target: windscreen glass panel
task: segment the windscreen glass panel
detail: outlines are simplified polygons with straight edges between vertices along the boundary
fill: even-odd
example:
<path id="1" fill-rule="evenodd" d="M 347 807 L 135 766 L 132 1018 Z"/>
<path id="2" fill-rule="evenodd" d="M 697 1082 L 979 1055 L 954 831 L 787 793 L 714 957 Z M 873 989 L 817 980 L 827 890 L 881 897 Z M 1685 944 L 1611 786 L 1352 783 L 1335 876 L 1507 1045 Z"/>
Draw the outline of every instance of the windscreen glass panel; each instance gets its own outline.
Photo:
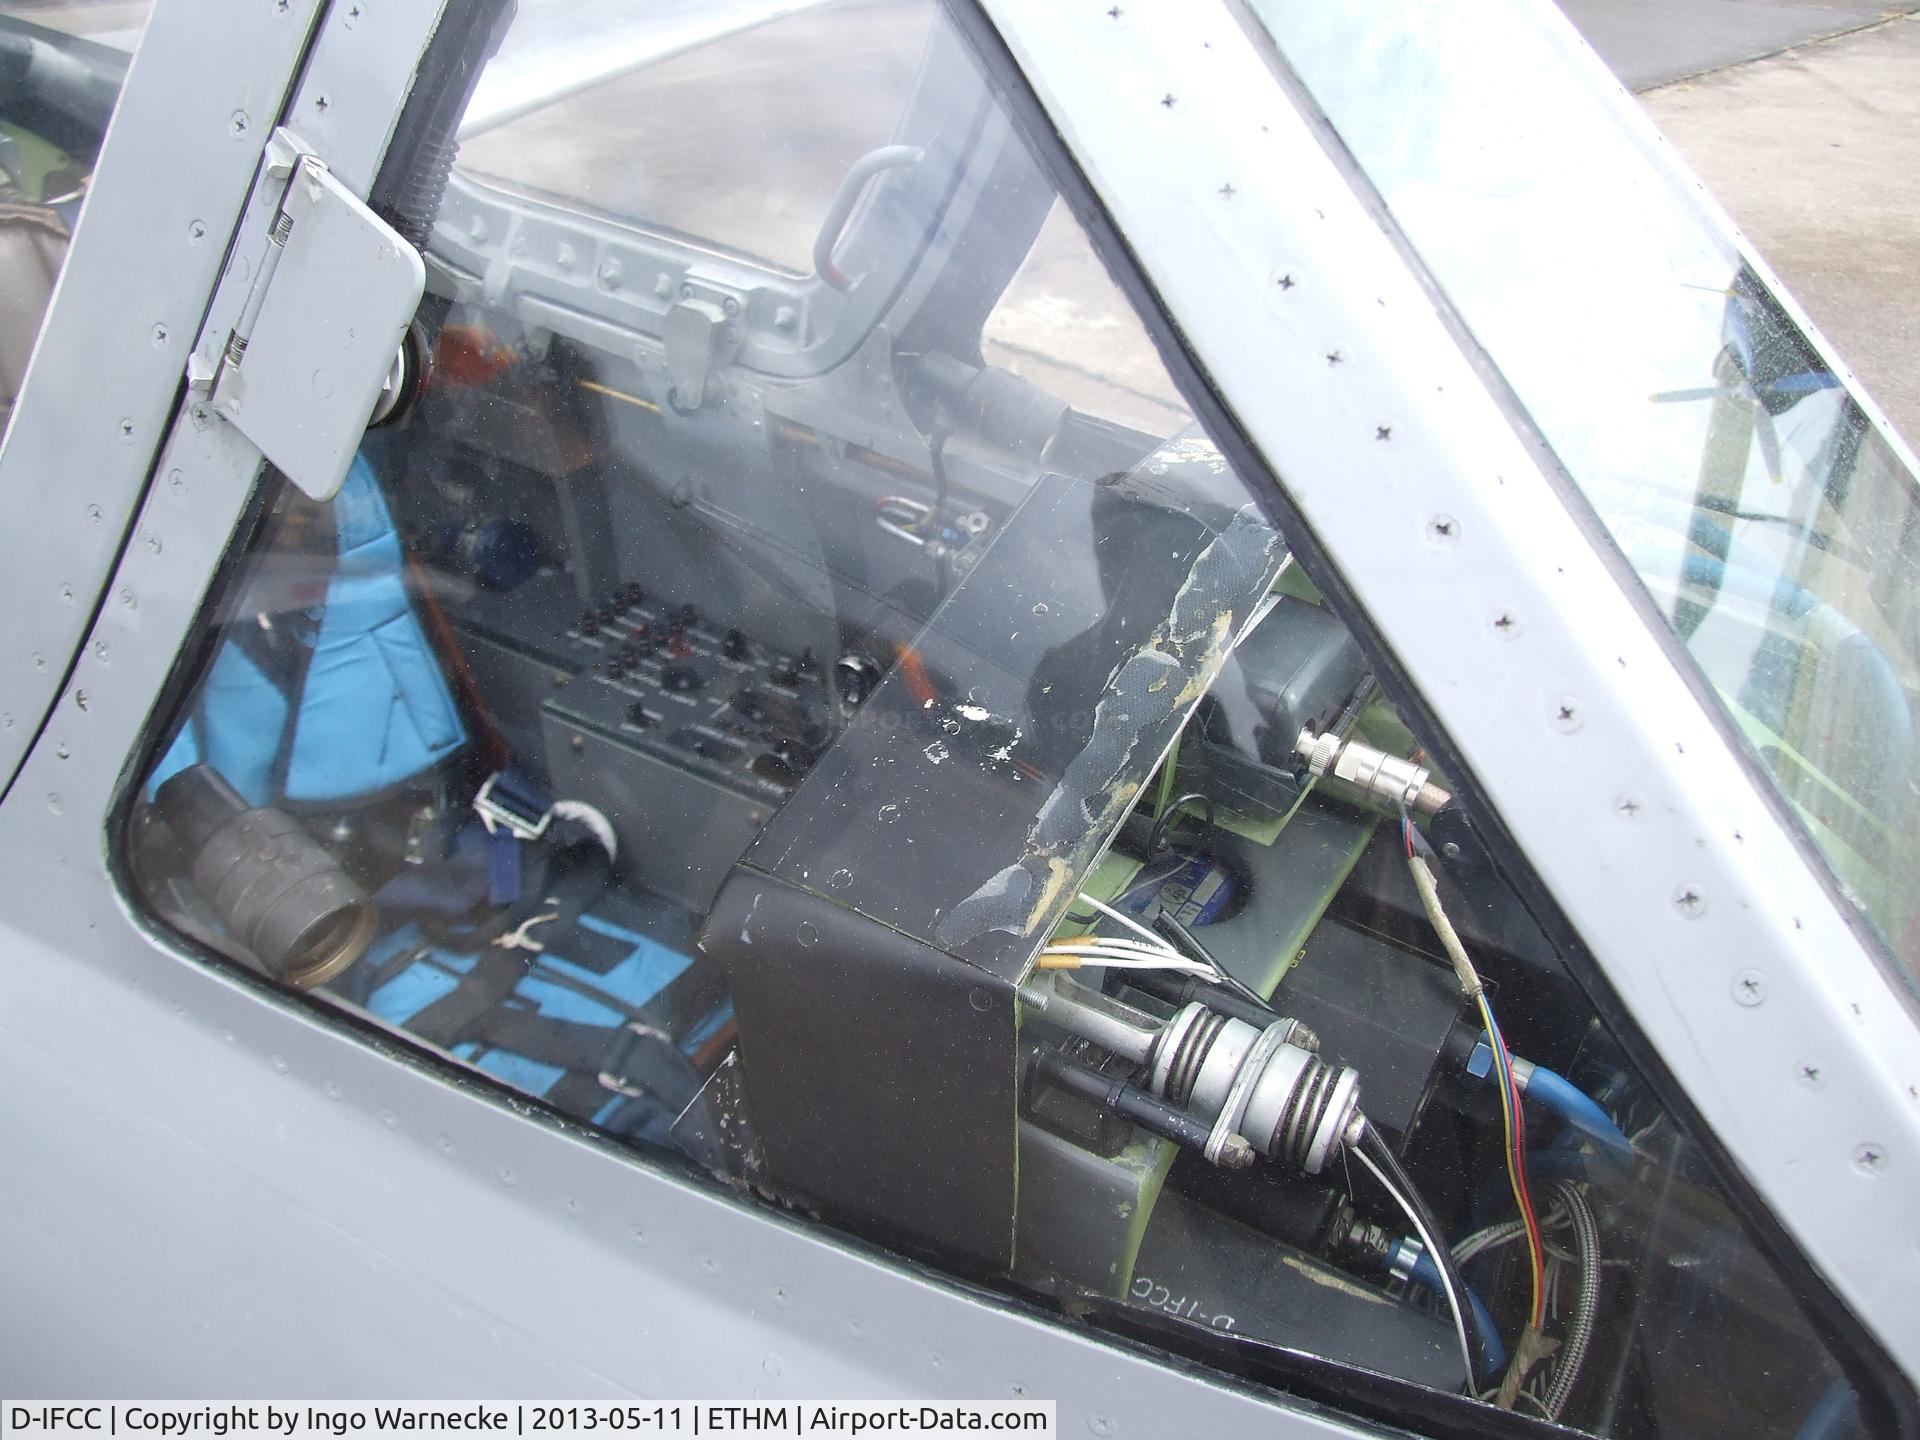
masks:
<path id="1" fill-rule="evenodd" d="M 1501 878 L 1472 815 L 1377 690 L 1369 654 L 1296 569 L 1257 484 L 1197 424 L 1133 301 L 961 29 L 929 3 L 895 32 L 912 85 L 882 137 L 912 159 L 862 171 L 873 116 L 863 96 L 786 139 L 842 158 L 858 192 L 820 272 L 790 276 L 456 166 L 438 209 L 394 217 L 428 239 L 427 291 L 409 345 L 431 377 L 371 430 L 339 494 L 322 503 L 269 476 L 125 803 L 125 866 L 156 923 L 332 1014 L 671 1164 L 1093 1326 L 1379 1417 L 1389 1376 L 1404 1419 L 1423 1402 L 1544 1415 L 1612 1437 L 1791 1435 L 1806 1417 L 1859 1408 L 1785 1277 L 1750 1242 L 1704 1160 Z M 581 129 L 569 143 L 645 171 L 668 142 L 642 114 Z M 1464 995 L 1434 927 L 1442 906 L 1489 986 L 1484 1008 Z M 656 20 L 626 8 L 623 35 L 644 51 Z"/>
<path id="2" fill-rule="evenodd" d="M 851 0 L 811 5 L 751 0 L 636 26 L 609 4 L 532 6 L 510 33 L 474 100 L 462 130 L 461 164 L 479 177 L 596 210 L 704 246 L 722 246 L 797 274 L 810 273 L 814 245 L 835 196 L 856 160 L 887 143 L 905 108 L 930 19 L 920 0 Z"/>
<path id="3" fill-rule="evenodd" d="M 1362 12 L 1289 0 L 1255 0 L 1253 8 L 1653 596 L 1849 894 L 1881 933 L 1911 987 L 1920 968 L 1920 763 L 1913 712 L 1920 697 L 1920 501 L 1910 452 L 1854 401 L 1849 380 L 1833 370 L 1738 252 L 1724 222 L 1700 203 L 1694 184 L 1652 161 L 1560 15 L 1512 0 L 1469 6 L 1402 0 Z"/>
<path id="4" fill-rule="evenodd" d="M 84 201 L 104 135 L 152 0 L 0 0 L 0 436 L 4 432 Z"/>

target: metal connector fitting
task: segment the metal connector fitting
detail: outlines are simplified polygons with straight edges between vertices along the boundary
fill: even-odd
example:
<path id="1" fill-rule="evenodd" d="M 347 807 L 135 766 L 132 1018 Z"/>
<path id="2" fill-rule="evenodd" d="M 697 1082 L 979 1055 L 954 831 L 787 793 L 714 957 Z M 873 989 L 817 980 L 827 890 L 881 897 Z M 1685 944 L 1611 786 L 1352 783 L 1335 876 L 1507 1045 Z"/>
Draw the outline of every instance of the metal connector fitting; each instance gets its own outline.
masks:
<path id="1" fill-rule="evenodd" d="M 1315 735 L 1310 729 L 1301 730 L 1294 748 L 1315 777 L 1329 777 L 1357 787 L 1371 800 L 1392 810 L 1409 809 L 1429 816 L 1436 813 L 1452 800 L 1449 792 L 1431 783 L 1428 769 L 1352 739 L 1342 740 L 1331 732 Z"/>

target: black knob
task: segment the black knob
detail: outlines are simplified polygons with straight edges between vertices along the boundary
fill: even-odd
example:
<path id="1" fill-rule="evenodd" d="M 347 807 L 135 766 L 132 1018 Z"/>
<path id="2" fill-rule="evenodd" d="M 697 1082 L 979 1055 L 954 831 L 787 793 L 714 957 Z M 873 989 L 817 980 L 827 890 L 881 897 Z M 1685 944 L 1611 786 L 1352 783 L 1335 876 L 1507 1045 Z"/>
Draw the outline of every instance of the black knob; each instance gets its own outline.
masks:
<path id="1" fill-rule="evenodd" d="M 626 720 L 628 724 L 636 728 L 644 729 L 651 728 L 655 722 L 645 709 L 641 702 L 635 701 L 628 708 L 626 715 Z"/>
<path id="2" fill-rule="evenodd" d="M 859 706 L 883 680 L 883 671 L 877 662 L 869 656 L 858 653 L 849 653 L 841 657 L 835 664 L 835 683 L 842 697 L 849 705 Z"/>
<path id="3" fill-rule="evenodd" d="M 770 753 L 784 765 L 797 774 L 806 771 L 814 762 L 816 755 L 813 747 L 797 736 L 783 734 L 774 741 Z"/>
<path id="4" fill-rule="evenodd" d="M 664 666 L 661 673 L 661 683 L 668 690 L 681 693 L 697 691 L 707 683 L 707 677 L 697 665 L 687 661 L 675 661 Z"/>
<path id="5" fill-rule="evenodd" d="M 723 652 L 728 659 L 741 660 L 747 655 L 747 641 L 742 631 L 737 628 L 729 628 L 726 632 L 723 643 Z"/>

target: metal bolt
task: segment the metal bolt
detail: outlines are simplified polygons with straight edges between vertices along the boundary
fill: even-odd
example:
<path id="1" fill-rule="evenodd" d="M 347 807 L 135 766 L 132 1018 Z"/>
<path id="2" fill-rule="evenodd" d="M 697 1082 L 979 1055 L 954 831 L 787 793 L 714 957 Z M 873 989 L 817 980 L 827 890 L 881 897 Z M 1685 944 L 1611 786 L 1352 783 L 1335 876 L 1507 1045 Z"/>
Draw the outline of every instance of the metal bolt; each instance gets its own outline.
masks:
<path id="1" fill-rule="evenodd" d="M 315 98 L 314 104 L 316 111 L 323 115 L 329 111 L 332 103 L 329 95 L 322 93 Z"/>
<path id="2" fill-rule="evenodd" d="M 1696 918 L 1705 911 L 1706 897 L 1699 887 L 1689 884 L 1682 886 L 1675 891 L 1673 899 L 1675 905 L 1687 918 Z"/>
<path id="3" fill-rule="evenodd" d="M 206 227 L 203 221 L 195 220 L 188 225 L 188 236 L 190 244 L 197 245 L 203 241 L 206 235 Z"/>
<path id="4" fill-rule="evenodd" d="M 167 482 L 170 489 L 176 496 L 183 494 L 185 489 L 183 472 L 177 468 L 170 471 L 167 477 Z"/>
<path id="5" fill-rule="evenodd" d="M 1237 192 L 1235 186 L 1230 182 L 1225 182 L 1219 188 L 1218 193 L 1223 199 L 1230 200 L 1234 197 Z"/>
<path id="6" fill-rule="evenodd" d="M 1162 107 L 1170 110 L 1176 106 L 1177 102 L 1177 98 L 1171 93 L 1166 93 L 1159 102 Z"/>
<path id="7" fill-rule="evenodd" d="M 1820 1089 L 1824 1082 L 1824 1070 L 1815 1062 L 1803 1062 L 1796 1071 L 1796 1077 L 1800 1083 L 1808 1088 Z"/>
<path id="8" fill-rule="evenodd" d="M 723 298 L 723 312 L 730 316 L 738 314 L 740 309 L 738 298 L 731 296 L 727 296 Z"/>
<path id="9" fill-rule="evenodd" d="M 345 24 L 349 29 L 364 15 L 364 7 L 357 2 L 348 7 L 345 17 Z"/>
<path id="10" fill-rule="evenodd" d="M 135 433 L 135 426 L 130 418 L 122 418 L 119 423 L 119 429 L 123 442 L 131 442 Z"/>
<path id="11" fill-rule="evenodd" d="M 1572 733 L 1580 728 L 1584 719 L 1582 708 L 1574 698 L 1562 696 L 1555 704 L 1553 712 L 1553 722 L 1556 728 L 1563 733 Z"/>
<path id="12" fill-rule="evenodd" d="M 1749 969 L 1740 972 L 1735 976 L 1732 987 L 1732 993 L 1737 1003 L 1747 1007 L 1759 1006 L 1767 996 L 1767 984 L 1765 978 L 1757 971 Z"/>
<path id="13" fill-rule="evenodd" d="M 1623 818 L 1630 820 L 1635 819 L 1643 807 L 1643 802 L 1637 797 L 1631 794 L 1624 794 L 1616 799 L 1614 806 L 1615 812 Z"/>
<path id="14" fill-rule="evenodd" d="M 1888 1162 L 1888 1157 L 1885 1147 L 1869 1141 L 1855 1148 L 1854 1159 L 1857 1167 L 1865 1174 L 1877 1174 L 1884 1171 Z"/>
<path id="15" fill-rule="evenodd" d="M 1376 427 L 1376 441 L 1383 442 L 1390 441 L 1392 436 L 1392 426 L 1383 424 Z"/>
<path id="16" fill-rule="evenodd" d="M 1342 352 L 1335 350 L 1327 354 L 1325 358 L 1330 367 L 1340 365 L 1344 359 Z"/>
<path id="17" fill-rule="evenodd" d="M 156 323 L 151 329 L 151 337 L 154 344 L 158 347 L 164 347 L 169 341 L 169 332 L 167 326 L 163 323 Z"/>
<path id="18" fill-rule="evenodd" d="M 195 404 L 190 411 L 191 421 L 196 428 L 203 430 L 211 424 L 211 411 L 203 404 Z"/>
<path id="19" fill-rule="evenodd" d="M 1452 517 L 1445 515 L 1434 516 L 1427 524 L 1426 529 L 1427 539 L 1436 544 L 1448 544 L 1456 538 L 1458 528 L 1457 523 Z"/>
<path id="20" fill-rule="evenodd" d="M 1518 616 L 1511 611 L 1503 610 L 1492 621 L 1493 627 L 1501 637 L 1510 639 L 1516 637 L 1522 629 Z"/>
<path id="21" fill-rule="evenodd" d="M 1462 850 L 1458 842 L 1448 841 L 1441 846 L 1441 855 L 1448 860 L 1456 860 L 1460 858 Z"/>
<path id="22" fill-rule="evenodd" d="M 109 659 L 109 646 L 105 640 L 97 640 L 93 648 L 96 659 L 103 663 Z"/>
<path id="23" fill-rule="evenodd" d="M 1289 290 L 1295 286 L 1296 282 L 1294 278 L 1290 273 L 1286 273 L 1279 276 L 1276 281 L 1277 287 L 1284 291 Z"/>
<path id="24" fill-rule="evenodd" d="M 236 110 L 231 115 L 228 122 L 229 134 L 236 139 L 245 137 L 250 128 L 250 119 L 244 111 Z"/>
<path id="25" fill-rule="evenodd" d="M 274 0 L 273 11 L 276 17 L 284 17 L 289 13 L 291 6 L 291 0 Z"/>

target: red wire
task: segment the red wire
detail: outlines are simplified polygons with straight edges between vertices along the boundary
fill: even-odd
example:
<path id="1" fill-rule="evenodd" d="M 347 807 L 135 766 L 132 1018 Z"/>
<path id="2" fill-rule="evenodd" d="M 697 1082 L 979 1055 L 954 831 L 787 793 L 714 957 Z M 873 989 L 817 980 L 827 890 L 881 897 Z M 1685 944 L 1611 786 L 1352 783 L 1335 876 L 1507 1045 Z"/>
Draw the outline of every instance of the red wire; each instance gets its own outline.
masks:
<path id="1" fill-rule="evenodd" d="M 1496 1037 L 1501 1048 L 1513 1117 L 1515 1172 L 1520 1188 L 1521 1216 L 1530 1240 L 1529 1252 L 1533 1284 L 1530 1323 L 1538 1328 L 1544 1322 L 1544 1242 L 1538 1224 L 1527 1175 L 1524 1118 L 1517 1081 L 1513 1077 L 1511 1055 L 1505 1044 L 1503 1034 Z"/>

